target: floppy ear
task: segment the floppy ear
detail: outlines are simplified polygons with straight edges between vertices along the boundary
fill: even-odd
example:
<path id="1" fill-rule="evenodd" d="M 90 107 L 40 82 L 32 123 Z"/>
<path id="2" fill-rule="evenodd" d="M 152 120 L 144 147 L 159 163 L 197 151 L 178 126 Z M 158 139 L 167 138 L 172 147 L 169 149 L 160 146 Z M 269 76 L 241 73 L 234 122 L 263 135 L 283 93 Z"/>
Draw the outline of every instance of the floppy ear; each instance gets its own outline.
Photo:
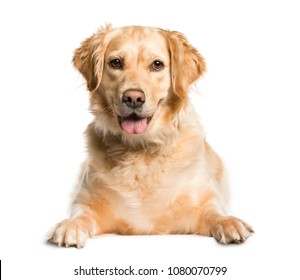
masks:
<path id="1" fill-rule="evenodd" d="M 200 77 L 206 69 L 204 59 L 198 52 L 187 40 L 184 35 L 176 31 L 167 31 L 167 40 L 169 48 L 171 60 L 171 75 L 173 90 L 176 95 L 181 99 L 187 97 L 187 91 L 188 87 Z"/>
<path id="2" fill-rule="evenodd" d="M 106 35 L 111 31 L 111 25 L 107 25 L 106 27 L 99 29 L 97 33 L 94 34 L 89 38 L 82 42 L 81 46 L 77 49 L 75 51 L 73 59 L 73 64 L 80 72 L 86 80 L 88 89 L 91 92 L 98 88 L 101 82 L 104 63 L 104 56 L 106 48 L 108 43 L 106 39 Z"/>

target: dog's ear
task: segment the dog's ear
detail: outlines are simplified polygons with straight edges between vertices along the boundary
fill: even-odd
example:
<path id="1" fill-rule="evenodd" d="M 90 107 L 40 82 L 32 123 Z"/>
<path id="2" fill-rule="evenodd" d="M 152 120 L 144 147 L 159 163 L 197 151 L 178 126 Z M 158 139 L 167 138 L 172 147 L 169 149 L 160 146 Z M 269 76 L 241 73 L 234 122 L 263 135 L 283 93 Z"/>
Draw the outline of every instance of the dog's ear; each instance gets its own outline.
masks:
<path id="1" fill-rule="evenodd" d="M 167 35 L 166 37 L 169 48 L 171 60 L 171 73 L 172 85 L 174 93 L 181 99 L 187 97 L 187 90 L 190 85 L 194 82 L 202 75 L 206 68 L 204 60 L 202 56 L 198 52 L 187 40 L 184 35 L 176 31 L 166 31 Z"/>
<path id="2" fill-rule="evenodd" d="M 89 91 L 92 92 L 97 89 L 101 82 L 104 63 L 104 57 L 106 48 L 108 43 L 106 39 L 107 35 L 111 30 L 111 25 L 107 25 L 106 27 L 99 29 L 97 33 L 93 34 L 93 35 L 82 42 L 81 46 L 77 49 L 75 51 L 73 59 L 73 64 L 80 72 L 87 81 L 87 86 Z"/>

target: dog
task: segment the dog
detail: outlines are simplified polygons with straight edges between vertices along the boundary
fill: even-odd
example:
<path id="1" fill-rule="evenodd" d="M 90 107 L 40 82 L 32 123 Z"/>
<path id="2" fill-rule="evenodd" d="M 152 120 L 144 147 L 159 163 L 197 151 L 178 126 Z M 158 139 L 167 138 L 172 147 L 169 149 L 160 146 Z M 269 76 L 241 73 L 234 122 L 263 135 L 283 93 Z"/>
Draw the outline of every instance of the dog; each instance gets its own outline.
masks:
<path id="1" fill-rule="evenodd" d="M 243 242 L 254 230 L 242 220 L 226 214 L 228 198 L 228 186 L 222 161 L 206 141 L 204 131 L 188 98 L 189 87 L 204 73 L 206 68 L 204 59 L 182 33 L 149 27 L 131 26 L 117 28 L 107 25 L 85 40 L 75 52 L 73 59 L 74 65 L 85 78 L 90 96 L 90 109 L 95 118 L 88 126 L 86 131 L 87 145 L 87 159 L 82 169 L 82 174 L 79 180 L 79 189 L 73 201 L 71 217 L 57 224 L 48 237 L 48 241 L 61 246 L 83 247 L 89 237 L 110 233 L 126 235 L 175 234 L 195 234 L 213 237 L 222 244 Z"/>

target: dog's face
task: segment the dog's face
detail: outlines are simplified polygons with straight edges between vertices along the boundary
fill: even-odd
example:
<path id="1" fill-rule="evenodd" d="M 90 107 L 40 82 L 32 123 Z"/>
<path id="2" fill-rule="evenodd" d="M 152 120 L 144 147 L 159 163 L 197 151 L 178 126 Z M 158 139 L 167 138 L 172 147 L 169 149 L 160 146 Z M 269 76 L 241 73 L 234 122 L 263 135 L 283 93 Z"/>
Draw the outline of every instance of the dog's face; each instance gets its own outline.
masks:
<path id="1" fill-rule="evenodd" d="M 152 124 L 152 119 L 154 118 L 160 103 L 165 101 L 171 86 L 170 75 L 170 61 L 167 44 L 161 34 L 150 29 L 140 28 L 131 28 L 129 29 L 119 30 L 118 34 L 111 39 L 107 47 L 104 58 L 104 64 L 102 80 L 99 91 L 104 92 L 114 114 L 114 118 L 118 121 L 121 130 L 127 134 L 138 134 L 145 133 Z"/>
<path id="2" fill-rule="evenodd" d="M 201 75 L 205 67 L 203 59 L 197 52 L 186 40 L 182 34 L 154 28 L 136 26 L 112 29 L 108 26 L 87 39 L 75 53 L 74 58 L 74 64 L 87 80 L 87 86 L 91 93 L 91 110 L 95 114 L 99 129 L 105 134 L 109 133 L 122 136 L 122 139 L 131 139 L 131 141 L 145 141 L 145 137 L 149 140 L 159 134 L 164 133 L 173 126 L 178 113 L 187 103 L 187 87 Z"/>

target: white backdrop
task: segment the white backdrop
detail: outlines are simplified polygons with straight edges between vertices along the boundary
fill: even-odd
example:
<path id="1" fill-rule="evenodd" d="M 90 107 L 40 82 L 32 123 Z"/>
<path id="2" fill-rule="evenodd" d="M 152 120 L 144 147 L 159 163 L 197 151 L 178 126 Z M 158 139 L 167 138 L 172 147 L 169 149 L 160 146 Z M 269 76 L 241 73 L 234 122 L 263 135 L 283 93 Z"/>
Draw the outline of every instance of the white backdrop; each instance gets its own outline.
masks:
<path id="1" fill-rule="evenodd" d="M 296 1 L 174 1 L 116 1 L 0 1 L 0 168 L 1 172 L 0 191 L 0 255 L 3 279 L 80 279 L 73 274 L 77 267 L 125 268 L 130 265 L 136 268 L 155 268 L 166 271 L 157 276 L 145 277 L 81 276 L 82 279 L 170 279 L 179 277 L 167 276 L 167 268 L 173 266 L 227 266 L 228 272 L 223 276 L 204 276 L 208 279 L 295 279 L 299 274 L 297 257 L 299 250 L 299 178 L 300 141 L 299 126 L 300 65 L 299 6 Z M 208 140 L 224 159 L 230 174 L 232 190 L 232 204 L 231 213 L 246 220 L 254 227 L 255 233 L 244 245 L 219 246 L 213 239 L 195 236 L 104 236 L 88 241 L 84 249 L 61 249 L 45 244 L 46 233 L 55 223 L 67 217 L 69 203 L 80 164 L 84 157 L 84 142 L 82 134 L 91 117 L 88 112 L 88 96 L 82 79 L 71 65 L 73 51 L 83 39 L 89 36 L 105 23 L 112 23 L 115 27 L 126 25 L 150 25 L 183 32 L 206 59 L 208 70 L 197 86 L 199 94 L 191 95 L 206 131 Z M 191 275 L 179 279 L 198 279 Z"/>

